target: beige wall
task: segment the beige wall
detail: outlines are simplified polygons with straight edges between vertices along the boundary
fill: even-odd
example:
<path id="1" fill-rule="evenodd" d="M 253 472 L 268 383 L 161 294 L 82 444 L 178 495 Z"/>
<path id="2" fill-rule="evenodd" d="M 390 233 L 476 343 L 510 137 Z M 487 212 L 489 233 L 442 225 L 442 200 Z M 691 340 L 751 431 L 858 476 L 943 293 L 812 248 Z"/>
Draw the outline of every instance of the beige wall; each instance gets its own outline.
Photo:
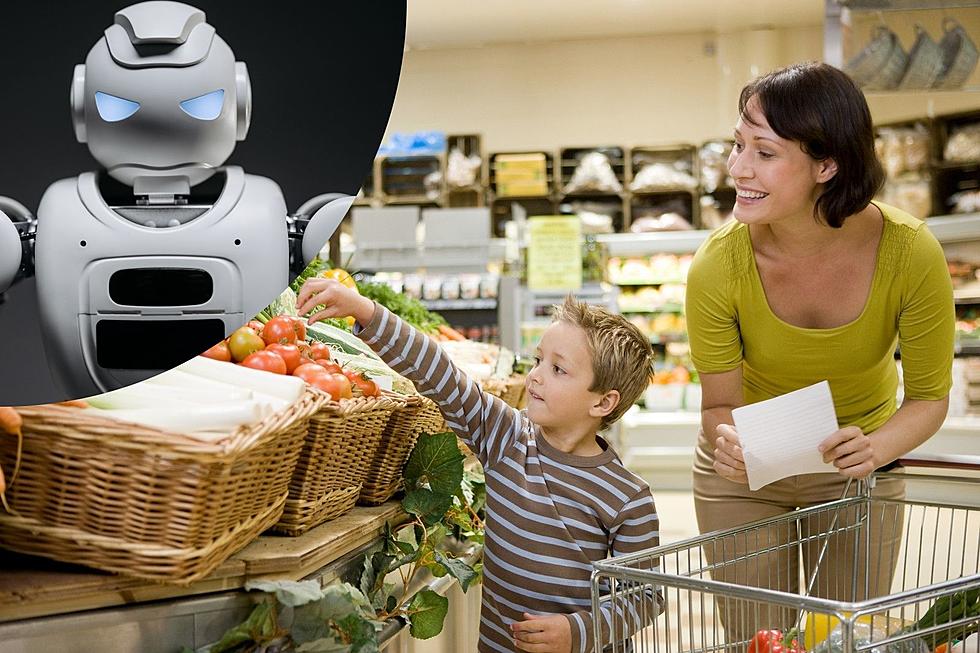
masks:
<path id="1" fill-rule="evenodd" d="M 823 58 L 822 26 L 773 30 L 760 30 L 721 34 L 709 33 L 500 45 L 466 49 L 414 50 L 405 53 L 402 73 L 388 131 L 442 130 L 451 133 L 483 133 L 485 151 L 503 151 L 511 149 L 556 149 L 563 146 L 602 145 L 636 145 L 687 142 L 697 143 L 730 134 L 735 120 L 737 96 L 743 84 L 757 74 L 793 62 Z M 930 95 L 872 96 L 870 102 L 877 121 L 883 122 L 925 115 L 931 110 L 935 113 L 980 107 L 980 93 L 946 93 Z"/>

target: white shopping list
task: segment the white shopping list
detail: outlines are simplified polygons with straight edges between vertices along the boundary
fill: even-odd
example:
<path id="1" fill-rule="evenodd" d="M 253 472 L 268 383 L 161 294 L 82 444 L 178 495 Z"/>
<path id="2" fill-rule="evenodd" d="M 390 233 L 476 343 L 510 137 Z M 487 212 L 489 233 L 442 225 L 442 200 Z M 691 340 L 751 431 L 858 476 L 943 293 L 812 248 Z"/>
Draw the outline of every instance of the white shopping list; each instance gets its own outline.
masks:
<path id="1" fill-rule="evenodd" d="M 836 472 L 837 468 L 832 463 L 824 463 L 817 446 L 839 428 L 828 381 L 822 382 L 767 400 L 734 409 L 732 415 L 743 453 L 750 490 L 756 490 L 777 480 L 799 474 L 829 472 Z"/>

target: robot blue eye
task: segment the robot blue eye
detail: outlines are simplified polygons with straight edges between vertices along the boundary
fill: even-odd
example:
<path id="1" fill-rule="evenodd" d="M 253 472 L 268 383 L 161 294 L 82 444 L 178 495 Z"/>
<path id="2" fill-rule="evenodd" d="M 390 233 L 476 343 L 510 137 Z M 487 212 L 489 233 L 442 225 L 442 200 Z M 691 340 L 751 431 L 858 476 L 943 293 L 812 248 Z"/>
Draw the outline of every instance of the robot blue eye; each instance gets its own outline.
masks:
<path id="1" fill-rule="evenodd" d="M 207 121 L 215 120 L 220 115 L 223 104 L 224 89 L 219 89 L 200 96 L 185 100 L 180 103 L 181 109 L 190 116 L 196 119 Z"/>
<path id="2" fill-rule="evenodd" d="M 97 110 L 102 119 L 108 122 L 116 122 L 124 120 L 136 113 L 140 106 L 138 102 L 133 101 L 102 92 L 96 92 L 95 97 Z"/>

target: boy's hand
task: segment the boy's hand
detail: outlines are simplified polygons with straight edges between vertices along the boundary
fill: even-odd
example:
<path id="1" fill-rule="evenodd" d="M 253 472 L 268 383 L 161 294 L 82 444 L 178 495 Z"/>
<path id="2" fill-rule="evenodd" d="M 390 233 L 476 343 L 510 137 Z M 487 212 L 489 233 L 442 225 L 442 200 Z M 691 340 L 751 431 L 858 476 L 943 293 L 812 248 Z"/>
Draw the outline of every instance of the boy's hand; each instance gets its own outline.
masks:
<path id="1" fill-rule="evenodd" d="M 323 309 L 309 317 L 308 324 L 327 318 L 352 316 L 362 326 L 368 324 L 372 319 L 375 307 L 373 301 L 360 295 L 354 290 L 345 286 L 337 280 L 321 278 L 310 278 L 305 281 L 297 297 L 297 311 L 299 315 L 303 315 L 318 305 L 324 305 Z"/>
<path id="2" fill-rule="evenodd" d="M 718 424 L 716 431 L 717 435 L 714 455 L 715 459 L 713 466 L 716 472 L 721 476 L 733 482 L 744 484 L 748 483 L 744 459 L 737 432 L 732 425 Z"/>
<path id="3" fill-rule="evenodd" d="M 570 653 L 571 645 L 571 629 L 567 618 L 563 615 L 558 614 L 542 615 L 523 614 L 526 621 L 511 623 L 511 629 L 514 635 L 514 644 L 518 650 L 534 653 Z"/>

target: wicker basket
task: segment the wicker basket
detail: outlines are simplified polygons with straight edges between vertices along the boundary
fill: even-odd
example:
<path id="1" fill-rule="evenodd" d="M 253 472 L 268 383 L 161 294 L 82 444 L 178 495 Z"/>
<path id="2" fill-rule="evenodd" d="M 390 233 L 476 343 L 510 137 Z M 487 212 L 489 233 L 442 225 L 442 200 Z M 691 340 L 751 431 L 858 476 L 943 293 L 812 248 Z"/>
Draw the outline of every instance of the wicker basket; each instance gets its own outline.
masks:
<path id="1" fill-rule="evenodd" d="M 444 418 L 435 402 L 419 394 L 409 397 L 404 407 L 395 410 L 382 436 L 375 457 L 371 462 L 360 493 L 359 502 L 366 505 L 378 505 L 385 502 L 401 489 L 403 468 L 420 434 L 442 433 L 447 430 Z"/>
<path id="2" fill-rule="evenodd" d="M 519 409 L 523 407 L 526 402 L 525 376 L 515 374 L 506 379 L 491 378 L 483 383 L 483 389 L 487 392 L 500 398 L 510 406 Z"/>
<path id="3" fill-rule="evenodd" d="M 299 535 L 320 524 L 348 512 L 356 503 L 371 462 L 374 458 L 386 427 L 393 412 L 405 405 L 406 400 L 392 394 L 381 397 L 364 397 L 327 402 L 311 417 L 300 455 L 289 485 L 289 494 L 281 517 L 272 529 L 276 532 L 289 535 Z"/>
<path id="4" fill-rule="evenodd" d="M 958 89 L 963 85 L 973 72 L 978 62 L 978 51 L 976 46 L 964 29 L 956 20 L 950 17 L 946 17 L 943 22 L 944 33 L 939 45 L 942 52 L 942 69 L 934 87 L 941 89 Z"/>
<path id="5" fill-rule="evenodd" d="M 309 389 L 297 403 L 253 426 L 240 428 L 221 442 L 204 442 L 182 434 L 121 422 L 68 407 L 46 405 L 18 408 L 23 418 L 24 446 L 19 475 L 6 494 L 14 516 L 0 511 L 0 545 L 8 549 L 142 578 L 185 584 L 202 578 L 279 519 L 309 418 L 327 399 L 323 393 Z M 0 464 L 12 470 L 15 453 L 12 437 L 0 439 Z"/>
<path id="6" fill-rule="evenodd" d="M 909 53 L 909 59 L 907 68 L 898 88 L 902 90 L 915 90 L 931 88 L 942 72 L 943 60 L 942 49 L 919 24 L 915 25 L 916 39 Z"/>
<path id="7" fill-rule="evenodd" d="M 871 42 L 857 55 L 847 63 L 844 70 L 859 86 L 875 86 L 881 88 L 890 88 L 878 85 L 891 83 L 892 87 L 899 82 L 905 69 L 906 61 L 906 56 L 896 35 L 890 29 L 880 24 L 873 30 Z"/>

